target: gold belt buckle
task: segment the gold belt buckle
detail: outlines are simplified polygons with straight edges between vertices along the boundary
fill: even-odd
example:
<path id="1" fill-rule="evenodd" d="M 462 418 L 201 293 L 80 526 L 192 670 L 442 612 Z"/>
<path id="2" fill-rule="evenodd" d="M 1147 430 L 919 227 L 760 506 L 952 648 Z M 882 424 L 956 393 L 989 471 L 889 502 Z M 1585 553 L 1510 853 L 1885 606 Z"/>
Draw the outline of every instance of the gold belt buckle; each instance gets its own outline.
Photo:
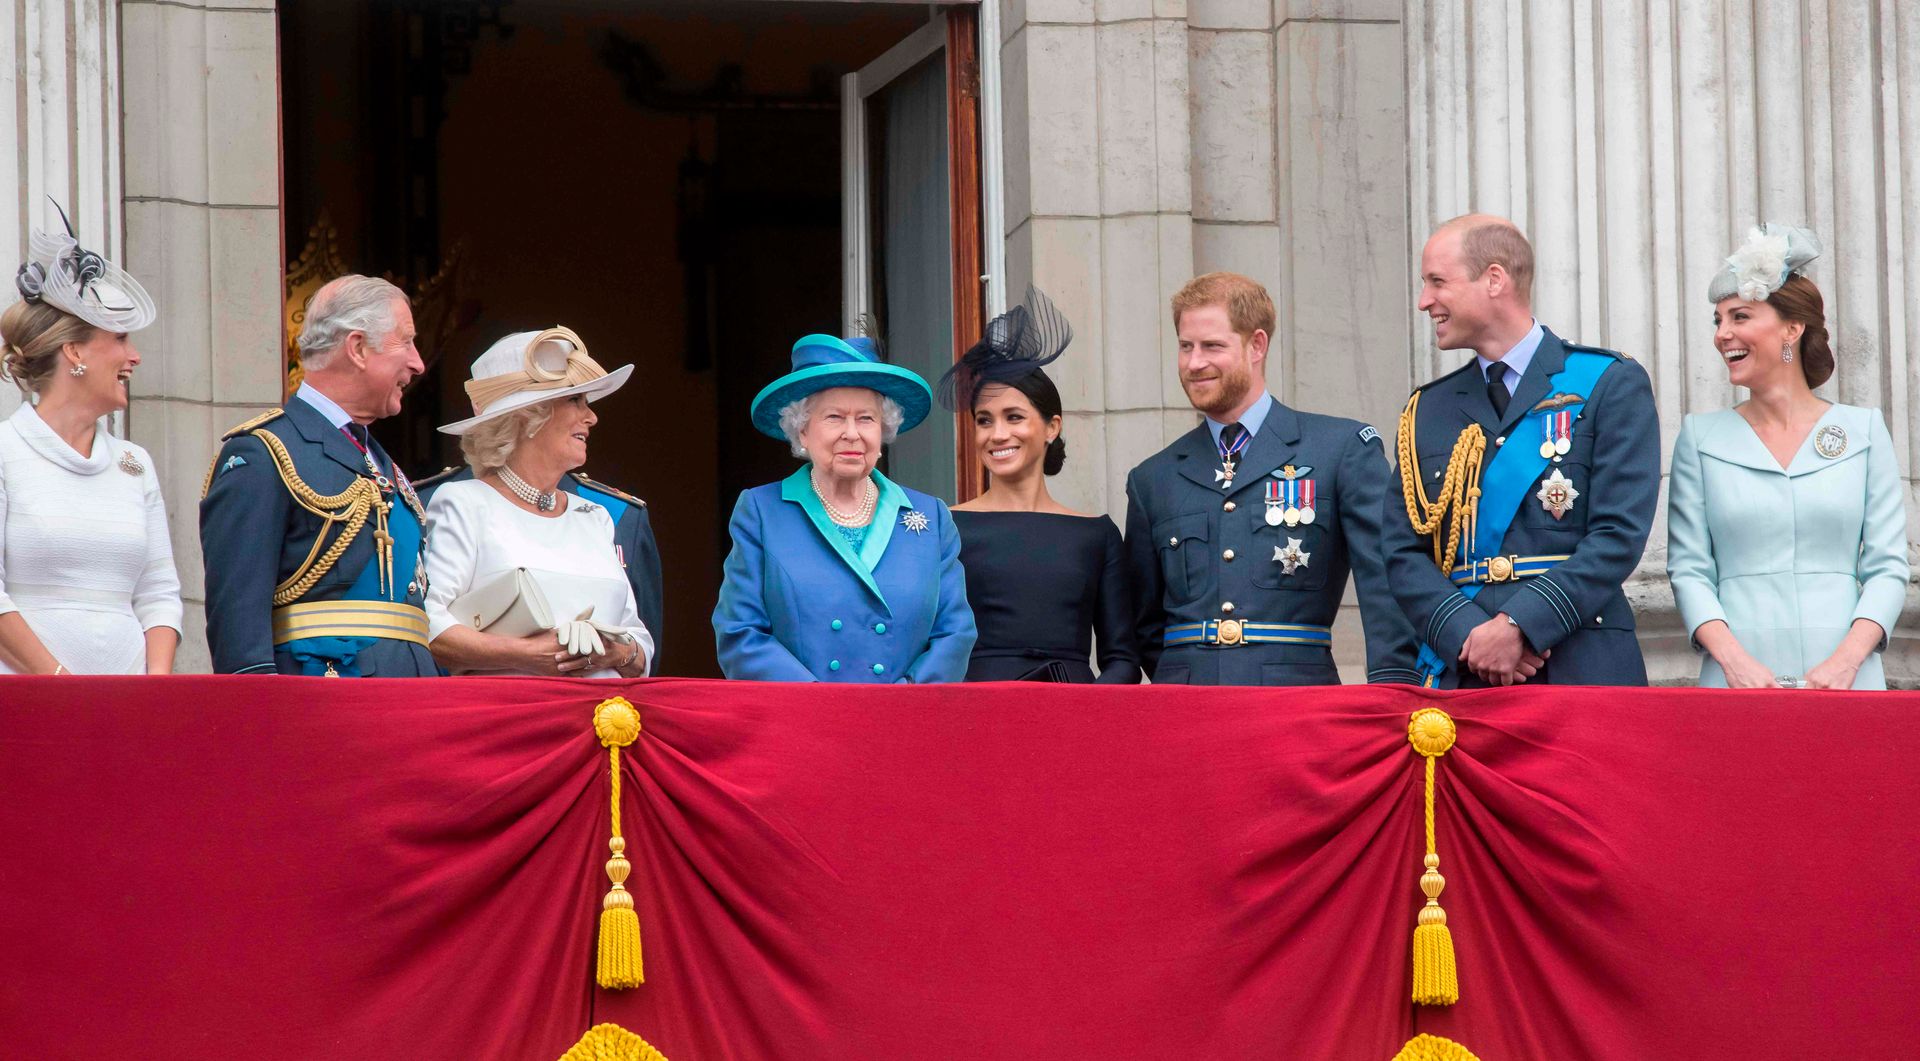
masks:
<path id="1" fill-rule="evenodd" d="M 1488 569 L 1487 581 L 1495 583 L 1504 582 L 1510 580 L 1514 577 L 1514 562 L 1512 557 L 1506 556 L 1494 556 L 1487 561 Z"/>
<path id="2" fill-rule="evenodd" d="M 1233 646 L 1241 643 L 1243 634 L 1242 623 L 1238 620 L 1229 619 L 1220 621 L 1217 633 L 1217 643 L 1223 646 Z"/>

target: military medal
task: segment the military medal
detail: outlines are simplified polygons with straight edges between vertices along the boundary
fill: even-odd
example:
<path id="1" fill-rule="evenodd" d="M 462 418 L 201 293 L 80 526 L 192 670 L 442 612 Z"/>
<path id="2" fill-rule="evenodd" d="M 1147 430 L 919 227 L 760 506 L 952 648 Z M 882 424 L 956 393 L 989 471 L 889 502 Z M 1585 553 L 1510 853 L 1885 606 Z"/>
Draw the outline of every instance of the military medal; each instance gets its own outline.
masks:
<path id="1" fill-rule="evenodd" d="M 1222 441 L 1218 446 L 1222 464 L 1221 468 L 1216 470 L 1214 480 L 1223 490 L 1231 488 L 1235 474 L 1236 459 L 1245 449 L 1252 436 L 1250 432 L 1243 431 L 1230 447 Z"/>
<path id="2" fill-rule="evenodd" d="M 1284 575 L 1293 576 L 1297 570 L 1307 567 L 1311 554 L 1303 550 L 1303 540 L 1299 538 L 1288 538 L 1285 546 L 1275 546 L 1273 560 L 1282 565 Z"/>
<path id="3" fill-rule="evenodd" d="M 1544 509 L 1557 520 L 1562 519 L 1567 512 L 1571 511 L 1574 501 L 1581 495 L 1571 481 L 1565 478 L 1560 469 L 1555 468 L 1547 478 L 1542 481 L 1540 488 L 1535 496 L 1542 504 Z"/>
<path id="4" fill-rule="evenodd" d="M 1298 520 L 1301 525 L 1311 525 L 1315 519 L 1315 481 L 1310 479 L 1296 481 L 1299 502 L 1298 509 Z"/>
<path id="5" fill-rule="evenodd" d="M 1278 480 L 1267 480 L 1265 488 L 1265 509 L 1264 522 L 1271 527 L 1278 527 L 1283 523 L 1285 506 L 1282 496 L 1282 482 Z"/>
<path id="6" fill-rule="evenodd" d="M 1539 448 L 1540 457 L 1552 459 L 1556 462 L 1570 452 L 1573 427 L 1573 417 L 1571 411 L 1550 412 L 1542 421 L 1544 439 Z"/>
<path id="7" fill-rule="evenodd" d="M 1848 440 L 1845 431 L 1837 425 L 1830 424 L 1821 428 L 1814 436 L 1814 448 L 1821 457 L 1828 459 L 1836 459 L 1845 452 Z"/>

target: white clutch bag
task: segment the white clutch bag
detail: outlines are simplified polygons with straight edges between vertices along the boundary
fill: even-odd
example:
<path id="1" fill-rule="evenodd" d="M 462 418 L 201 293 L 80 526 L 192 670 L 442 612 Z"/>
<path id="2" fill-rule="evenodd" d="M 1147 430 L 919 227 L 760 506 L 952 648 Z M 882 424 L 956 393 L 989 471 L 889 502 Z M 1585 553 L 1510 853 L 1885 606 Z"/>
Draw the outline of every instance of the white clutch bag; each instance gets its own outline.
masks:
<path id="1" fill-rule="evenodd" d="M 537 583 L 525 568 L 517 568 L 499 575 L 453 600 L 449 607 L 450 614 L 457 621 L 480 631 L 507 637 L 524 637 L 553 630 L 556 624 L 549 605 Z"/>

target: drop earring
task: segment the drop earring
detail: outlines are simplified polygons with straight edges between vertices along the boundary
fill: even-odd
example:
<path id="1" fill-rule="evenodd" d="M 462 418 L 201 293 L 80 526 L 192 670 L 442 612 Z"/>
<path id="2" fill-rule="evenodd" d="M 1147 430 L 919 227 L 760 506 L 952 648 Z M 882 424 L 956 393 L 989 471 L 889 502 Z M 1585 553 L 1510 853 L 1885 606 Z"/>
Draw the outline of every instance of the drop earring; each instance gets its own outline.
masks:
<path id="1" fill-rule="evenodd" d="M 1794 360 L 1794 353 L 1792 343 L 1783 343 L 1781 354 L 1782 361 L 1786 363 L 1792 363 Z"/>
<path id="2" fill-rule="evenodd" d="M 69 374 L 76 377 L 83 376 L 87 373 L 87 366 L 83 363 L 76 363 L 69 369 Z"/>

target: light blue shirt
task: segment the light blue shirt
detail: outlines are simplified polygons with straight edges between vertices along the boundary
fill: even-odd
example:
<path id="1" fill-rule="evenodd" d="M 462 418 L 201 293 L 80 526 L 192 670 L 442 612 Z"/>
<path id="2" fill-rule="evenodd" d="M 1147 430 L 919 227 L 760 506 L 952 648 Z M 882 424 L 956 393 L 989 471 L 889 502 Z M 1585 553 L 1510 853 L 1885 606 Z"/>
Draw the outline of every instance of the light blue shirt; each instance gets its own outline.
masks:
<path id="1" fill-rule="evenodd" d="M 1543 339 L 1544 329 L 1535 319 L 1531 328 L 1518 343 L 1503 355 L 1499 362 L 1511 370 L 1506 376 L 1504 382 L 1510 395 L 1514 393 Z M 1475 355 L 1484 381 L 1493 362 L 1483 357 Z"/>
<path id="2" fill-rule="evenodd" d="M 336 429 L 343 429 L 353 418 L 330 398 L 303 381 L 294 395 L 318 410 Z"/>
<path id="3" fill-rule="evenodd" d="M 1269 392 L 1264 387 L 1258 398 L 1238 422 L 1247 429 L 1250 443 L 1251 438 L 1256 435 L 1270 412 L 1274 402 Z M 1206 416 L 1205 421 L 1212 436 L 1217 451 L 1226 423 Z"/>

